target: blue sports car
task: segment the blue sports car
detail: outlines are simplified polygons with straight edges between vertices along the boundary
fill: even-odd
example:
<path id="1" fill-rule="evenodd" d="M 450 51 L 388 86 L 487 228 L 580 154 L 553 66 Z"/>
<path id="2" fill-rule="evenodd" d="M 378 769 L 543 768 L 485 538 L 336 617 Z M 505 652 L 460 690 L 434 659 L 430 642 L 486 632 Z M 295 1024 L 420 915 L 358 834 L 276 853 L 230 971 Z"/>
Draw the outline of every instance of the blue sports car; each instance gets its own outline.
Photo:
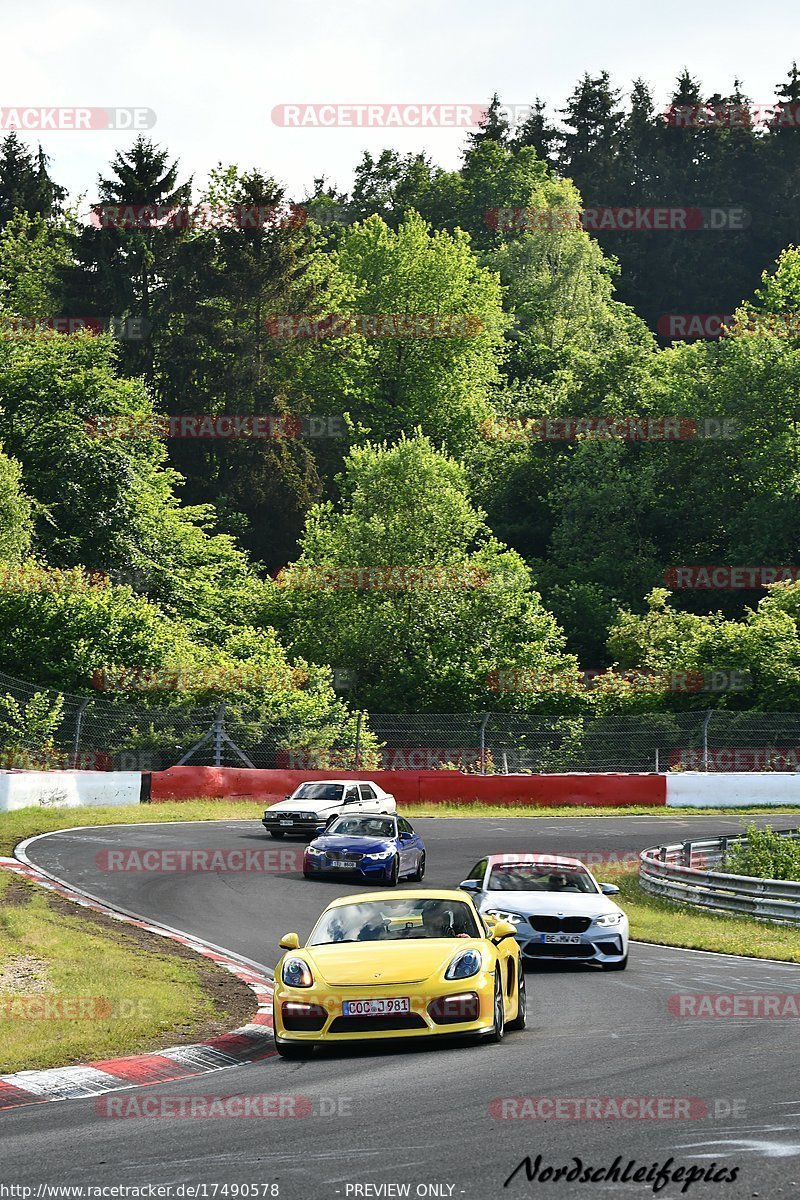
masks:
<path id="1" fill-rule="evenodd" d="M 326 826 L 318 829 L 318 836 L 306 847 L 303 865 L 304 877 L 309 878 L 327 874 L 371 880 L 394 887 L 402 876 L 418 882 L 423 879 L 425 868 L 425 848 L 422 840 L 407 820 L 397 815 L 367 814 L 338 816 Z"/>

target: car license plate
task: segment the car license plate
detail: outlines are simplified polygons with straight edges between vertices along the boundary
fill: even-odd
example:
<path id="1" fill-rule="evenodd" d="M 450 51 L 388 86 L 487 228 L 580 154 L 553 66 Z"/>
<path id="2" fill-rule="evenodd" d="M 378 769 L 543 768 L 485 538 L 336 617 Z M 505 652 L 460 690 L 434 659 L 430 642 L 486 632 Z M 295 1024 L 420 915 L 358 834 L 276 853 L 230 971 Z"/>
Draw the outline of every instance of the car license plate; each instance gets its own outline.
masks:
<path id="1" fill-rule="evenodd" d="M 378 1016 L 399 1013 L 406 1013 L 410 1011 L 410 998 L 382 998 L 376 999 L 343 1001 L 343 1016 Z"/>
<path id="2" fill-rule="evenodd" d="M 357 865 L 355 862 L 341 861 L 335 861 L 329 864 L 334 869 L 347 869 L 352 870 L 356 869 Z"/>
<path id="3" fill-rule="evenodd" d="M 293 821 L 290 819 L 280 819 L 279 822 L 280 825 L 292 825 Z"/>
<path id="4" fill-rule="evenodd" d="M 541 934 L 541 942 L 548 944 L 581 944 L 581 939 L 579 935 L 554 934 Z"/>

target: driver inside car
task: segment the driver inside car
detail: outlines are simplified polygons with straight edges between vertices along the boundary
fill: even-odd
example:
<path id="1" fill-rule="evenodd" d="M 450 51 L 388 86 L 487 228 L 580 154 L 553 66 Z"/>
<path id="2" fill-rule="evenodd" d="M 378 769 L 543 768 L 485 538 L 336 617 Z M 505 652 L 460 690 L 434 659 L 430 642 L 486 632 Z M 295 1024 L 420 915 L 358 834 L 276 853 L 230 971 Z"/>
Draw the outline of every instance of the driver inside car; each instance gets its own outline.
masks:
<path id="1" fill-rule="evenodd" d="M 437 902 L 432 902 L 423 909 L 422 920 L 427 936 L 436 938 L 449 937 L 455 937 L 456 933 L 453 927 L 453 915 L 451 911 L 444 908 Z"/>

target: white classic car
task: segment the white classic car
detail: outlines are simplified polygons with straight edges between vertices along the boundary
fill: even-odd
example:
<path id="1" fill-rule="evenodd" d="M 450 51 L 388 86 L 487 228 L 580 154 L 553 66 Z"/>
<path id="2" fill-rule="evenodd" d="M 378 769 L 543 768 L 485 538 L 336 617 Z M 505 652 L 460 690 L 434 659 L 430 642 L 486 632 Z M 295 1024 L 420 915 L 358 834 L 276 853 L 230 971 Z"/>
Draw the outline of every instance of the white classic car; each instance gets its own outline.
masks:
<path id="1" fill-rule="evenodd" d="M 370 812 L 396 813 L 396 798 L 372 781 L 354 780 L 320 780 L 303 783 L 289 796 L 265 810 L 262 823 L 272 837 L 279 838 L 287 834 L 300 834 L 310 837 L 333 817 L 348 813 Z"/>

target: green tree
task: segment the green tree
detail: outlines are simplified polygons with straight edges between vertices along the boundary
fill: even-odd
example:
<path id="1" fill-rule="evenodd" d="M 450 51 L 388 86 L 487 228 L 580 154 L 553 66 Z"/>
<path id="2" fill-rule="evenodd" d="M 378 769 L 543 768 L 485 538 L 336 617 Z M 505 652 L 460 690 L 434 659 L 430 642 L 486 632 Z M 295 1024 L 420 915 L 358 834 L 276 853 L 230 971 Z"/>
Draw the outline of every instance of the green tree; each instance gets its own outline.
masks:
<path id="1" fill-rule="evenodd" d="M 63 312 L 63 296 L 62 275 L 72 262 L 74 223 L 71 219 L 62 218 L 57 222 L 39 215 L 29 216 L 26 212 L 17 211 L 0 232 L 0 309 L 5 309 L 15 317 L 47 319 Z"/>
<path id="2" fill-rule="evenodd" d="M 563 638 L 551 615 L 545 611 L 522 559 L 496 541 L 486 526 L 482 513 L 469 502 L 463 468 L 436 450 L 428 439 L 418 435 L 391 446 L 367 445 L 353 449 L 345 465 L 342 509 L 324 503 L 310 511 L 299 556 L 266 597 L 261 621 L 275 626 L 294 652 L 313 662 L 331 662 L 354 672 L 353 701 L 376 711 L 468 711 L 482 707 L 522 708 L 553 705 L 554 676 L 574 672 L 575 662 L 562 653 Z M 530 690 L 507 694 L 497 691 L 497 671 L 530 671 L 537 682 Z M 353 574 L 357 569 L 375 569 L 380 586 L 370 587 L 370 575 Z"/>
<path id="3" fill-rule="evenodd" d="M 186 212 L 191 199 L 191 180 L 179 183 L 179 163 L 170 161 L 168 152 L 140 134 L 129 150 L 115 154 L 108 177 L 99 179 L 95 223 L 84 228 L 76 243 L 76 264 L 63 272 L 66 301 L 75 312 L 109 318 L 140 318 L 152 335 L 139 341 L 128 341 L 121 347 L 127 372 L 152 378 L 154 345 L 163 316 L 163 308 L 174 267 L 173 261 L 178 245 L 186 233 L 184 220 L 164 225 L 167 212 L 176 209 Z M 162 213 L 162 218 L 149 222 L 140 210 L 147 205 Z"/>
<path id="4" fill-rule="evenodd" d="M 46 332 L 0 339 L 0 424 L 7 451 L 20 462 L 25 491 L 32 501 L 35 545 L 54 567 L 84 567 L 126 577 L 131 570 L 139 570 L 143 588 L 202 627 L 213 619 L 229 619 L 234 594 L 251 579 L 251 566 L 230 537 L 213 533 L 214 511 L 202 506 L 181 508 L 177 497 L 181 477 L 169 469 L 151 398 L 141 381 L 121 379 L 114 368 L 115 346 L 110 336 L 64 335 Z M 16 489 L 17 467 L 4 462 L 6 509 L 23 517 L 28 510 Z M 20 519 L 18 545 L 25 538 L 26 520 Z"/>
<path id="5" fill-rule="evenodd" d="M 0 143 L 0 229 L 10 221 L 17 211 L 32 217 L 40 216 L 48 218 L 58 215 L 67 192 L 51 179 L 48 169 L 49 160 L 40 146 L 35 156 L 29 151 L 16 132 L 11 131 Z"/>
<path id="6" fill-rule="evenodd" d="M 402 431 L 419 427 L 439 444 L 457 452 L 474 439 L 482 421 L 491 414 L 490 390 L 498 380 L 504 325 L 499 281 L 495 275 L 478 264 L 466 234 L 434 233 L 420 217 L 411 213 L 395 233 L 377 216 L 347 230 L 334 254 L 335 265 L 354 296 L 352 313 L 375 316 L 377 337 L 368 332 L 360 340 L 364 362 L 357 394 L 342 398 L 342 407 L 375 438 L 396 438 Z"/>

